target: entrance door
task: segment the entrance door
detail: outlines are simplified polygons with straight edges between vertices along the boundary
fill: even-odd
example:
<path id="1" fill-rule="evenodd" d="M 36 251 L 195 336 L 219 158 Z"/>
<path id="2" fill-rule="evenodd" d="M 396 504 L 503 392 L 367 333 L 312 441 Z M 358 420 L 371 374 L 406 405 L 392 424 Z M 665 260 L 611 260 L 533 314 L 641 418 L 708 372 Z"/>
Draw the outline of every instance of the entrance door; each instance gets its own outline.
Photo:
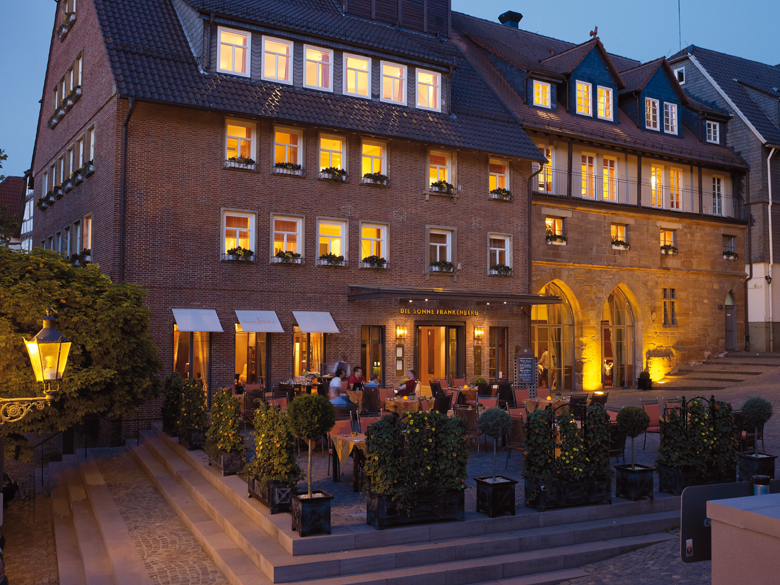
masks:
<path id="1" fill-rule="evenodd" d="M 727 296 L 725 303 L 725 351 L 737 351 L 736 322 L 736 306 L 730 292 Z"/>
<path id="2" fill-rule="evenodd" d="M 615 288 L 603 306 L 602 323 L 602 383 L 604 388 L 622 388 L 631 387 L 634 375 L 633 368 L 633 315 L 627 299 L 620 289 Z"/>
<path id="3" fill-rule="evenodd" d="M 416 372 L 421 385 L 421 390 L 426 394 L 430 393 L 430 380 L 465 378 L 465 326 L 429 325 L 421 325 L 417 327 L 416 344 L 417 353 L 415 361 L 417 365 Z"/>

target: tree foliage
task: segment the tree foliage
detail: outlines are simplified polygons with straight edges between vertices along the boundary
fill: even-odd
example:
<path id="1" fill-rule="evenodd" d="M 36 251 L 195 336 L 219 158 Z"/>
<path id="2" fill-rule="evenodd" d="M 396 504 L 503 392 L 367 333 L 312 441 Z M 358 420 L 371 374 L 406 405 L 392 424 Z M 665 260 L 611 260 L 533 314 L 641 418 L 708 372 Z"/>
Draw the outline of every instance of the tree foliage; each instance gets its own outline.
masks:
<path id="1" fill-rule="evenodd" d="M 245 470 L 250 477 L 256 478 L 261 482 L 262 490 L 271 481 L 280 481 L 294 485 L 304 476 L 297 462 L 296 451 L 296 441 L 291 431 L 287 414 L 276 405 L 268 405 L 261 401 L 255 411 L 254 421 L 256 456 L 255 460 L 246 466 Z"/>
<path id="2" fill-rule="evenodd" d="M 200 380 L 194 379 L 188 379 L 184 385 L 182 395 L 182 402 L 179 421 L 178 419 L 178 434 L 180 438 L 186 435 L 188 430 L 192 430 L 204 432 L 207 430 L 208 422 L 208 415 L 206 407 L 206 396 L 203 388 L 203 384 Z"/>
<path id="3" fill-rule="evenodd" d="M 95 266 L 74 267 L 58 253 L 35 248 L 31 253 L 18 253 L 0 247 L 0 396 L 4 398 L 42 396 L 42 389 L 35 379 L 24 343 L 41 329 L 46 308 L 51 307 L 58 320 L 55 327 L 73 343 L 58 398 L 44 409 L 32 411 L 20 422 L 0 426 L 0 435 L 7 436 L 6 449 L 10 456 L 18 456 L 27 443 L 21 433 L 47 433 L 69 429 L 90 414 L 117 417 L 132 413 L 143 402 L 158 395 L 159 384 L 155 374 L 163 367 L 149 333 L 149 310 L 143 305 L 146 293 L 141 287 L 131 284 L 115 284 Z"/>
<path id="4" fill-rule="evenodd" d="M 216 451 L 232 452 L 237 450 L 243 453 L 247 448 L 240 433 L 240 408 L 239 401 L 228 388 L 221 388 L 215 396 L 211 412 L 211 424 L 206 434 L 206 452 L 211 454 Z"/>
<path id="5" fill-rule="evenodd" d="M 166 378 L 164 386 L 164 400 L 162 408 L 162 416 L 165 423 L 175 427 L 178 420 L 181 408 L 184 381 L 178 372 L 174 372 Z"/>

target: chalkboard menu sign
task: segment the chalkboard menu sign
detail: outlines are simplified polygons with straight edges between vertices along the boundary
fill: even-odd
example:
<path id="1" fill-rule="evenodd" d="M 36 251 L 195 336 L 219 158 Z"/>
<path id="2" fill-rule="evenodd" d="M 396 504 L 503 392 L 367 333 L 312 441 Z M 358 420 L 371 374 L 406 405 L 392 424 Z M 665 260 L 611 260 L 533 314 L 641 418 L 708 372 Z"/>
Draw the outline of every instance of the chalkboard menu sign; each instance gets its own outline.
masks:
<path id="1" fill-rule="evenodd" d="M 516 355 L 517 365 L 517 375 L 516 382 L 519 384 L 529 385 L 535 387 L 538 385 L 538 368 L 536 356 L 528 350 L 522 350 Z"/>

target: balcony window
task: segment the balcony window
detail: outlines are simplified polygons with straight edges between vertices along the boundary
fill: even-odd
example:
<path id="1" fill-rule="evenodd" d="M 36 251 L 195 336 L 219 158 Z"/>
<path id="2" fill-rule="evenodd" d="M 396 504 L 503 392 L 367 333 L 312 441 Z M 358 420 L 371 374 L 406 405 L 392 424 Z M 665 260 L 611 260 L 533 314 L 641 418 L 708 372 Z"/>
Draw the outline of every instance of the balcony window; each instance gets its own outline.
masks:
<path id="1" fill-rule="evenodd" d="M 603 197 L 604 200 L 613 202 L 617 201 L 618 190 L 617 175 L 617 160 L 613 158 L 604 157 L 602 165 Z"/>
<path id="2" fill-rule="evenodd" d="M 441 97 L 440 92 L 441 78 L 440 74 L 428 71 L 418 69 L 416 73 L 417 75 L 417 108 L 441 112 Z"/>
<path id="3" fill-rule="evenodd" d="M 375 224 L 361 224 L 361 259 L 374 256 L 388 260 L 387 239 L 387 226 Z"/>
<path id="4" fill-rule="evenodd" d="M 255 214 L 227 211 L 223 213 L 223 254 L 228 254 L 228 251 L 237 248 L 241 248 L 245 250 L 255 251 Z"/>
<path id="5" fill-rule="evenodd" d="M 405 87 L 407 70 L 405 66 L 382 62 L 381 65 L 382 90 L 381 95 L 381 101 L 395 104 L 406 105 L 406 94 Z"/>
<path id="6" fill-rule="evenodd" d="M 320 136 L 320 170 L 330 168 L 341 169 L 345 168 L 344 162 L 346 159 L 345 150 L 346 142 L 342 137 L 328 136 Z"/>
<path id="7" fill-rule="evenodd" d="M 683 188 L 682 183 L 683 179 L 681 170 L 672 168 L 670 172 L 669 207 L 670 209 L 677 210 L 682 210 L 682 190 Z"/>
<path id="8" fill-rule="evenodd" d="M 318 231 L 318 257 L 329 254 L 346 257 L 345 243 L 346 237 L 346 223 L 341 221 L 320 220 Z"/>
<path id="9" fill-rule="evenodd" d="M 303 249 L 302 218 L 278 216 L 274 216 L 272 224 L 273 226 L 273 253 L 274 255 L 280 252 L 291 252 L 295 254 L 302 254 Z"/>
<path id="10" fill-rule="evenodd" d="M 224 73 L 229 73 L 247 77 L 250 75 L 248 54 L 251 55 L 251 35 L 235 30 L 218 27 L 219 43 L 219 52 L 218 71 Z"/>
<path id="11" fill-rule="evenodd" d="M 578 81 L 576 83 L 576 113 L 581 115 L 592 116 L 592 85 L 589 83 Z"/>
<path id="12" fill-rule="evenodd" d="M 706 139 L 708 143 L 720 144 L 719 131 L 719 123 L 710 121 L 706 121 Z"/>
<path id="13" fill-rule="evenodd" d="M 667 133 L 676 135 L 678 133 L 677 112 L 677 105 L 672 103 L 668 103 L 664 102 L 664 132 Z"/>
<path id="14" fill-rule="evenodd" d="M 333 59 L 333 51 L 306 46 L 304 47 L 305 56 L 304 87 L 331 92 L 333 71 L 332 65 Z"/>
<path id="15" fill-rule="evenodd" d="M 289 41 L 285 41 L 269 37 L 263 37 L 263 65 L 262 78 L 266 80 L 290 84 L 292 83 L 292 76 L 290 70 L 290 65 L 293 49 L 293 43 Z"/>
<path id="16" fill-rule="evenodd" d="M 553 162 L 554 152 L 552 147 L 541 146 L 539 149 L 548 162 L 544 167 L 541 173 L 537 174 L 538 192 L 553 193 Z M 539 166 L 537 163 L 533 163 L 534 172 L 538 170 Z"/>
<path id="17" fill-rule="evenodd" d="M 594 155 L 584 154 L 581 157 L 581 196 L 584 198 L 594 199 L 596 191 L 595 157 Z"/>
<path id="18" fill-rule="evenodd" d="M 713 215 L 722 216 L 724 211 L 723 202 L 723 179 L 717 175 L 712 178 L 712 191 L 713 211 Z"/>
<path id="19" fill-rule="evenodd" d="M 226 149 L 225 160 L 237 162 L 245 164 L 254 164 L 255 155 L 254 144 L 255 124 L 248 124 L 237 121 L 228 120 L 226 124 Z"/>
<path id="20" fill-rule="evenodd" d="M 664 168 L 661 166 L 651 165 L 651 205 L 654 207 L 663 207 L 664 175 Z"/>
<path id="21" fill-rule="evenodd" d="M 613 119 L 613 95 L 612 90 L 613 89 L 599 86 L 597 95 L 598 103 L 598 110 L 597 114 L 600 119 L 611 120 Z"/>
<path id="22" fill-rule="evenodd" d="M 371 59 L 348 54 L 344 53 L 344 86 L 343 91 L 345 95 L 349 95 L 357 97 L 367 98 L 371 98 Z"/>
<path id="23" fill-rule="evenodd" d="M 651 130 L 658 131 L 659 129 L 659 101 L 656 99 L 646 98 L 645 103 L 645 120 L 646 128 Z"/>
<path id="24" fill-rule="evenodd" d="M 551 89 L 549 83 L 533 80 L 533 105 L 541 107 L 550 108 L 551 106 Z"/>
<path id="25" fill-rule="evenodd" d="M 489 187 L 490 191 L 497 189 L 504 189 L 509 190 L 509 181 L 508 164 L 504 161 L 493 159 L 489 159 Z"/>

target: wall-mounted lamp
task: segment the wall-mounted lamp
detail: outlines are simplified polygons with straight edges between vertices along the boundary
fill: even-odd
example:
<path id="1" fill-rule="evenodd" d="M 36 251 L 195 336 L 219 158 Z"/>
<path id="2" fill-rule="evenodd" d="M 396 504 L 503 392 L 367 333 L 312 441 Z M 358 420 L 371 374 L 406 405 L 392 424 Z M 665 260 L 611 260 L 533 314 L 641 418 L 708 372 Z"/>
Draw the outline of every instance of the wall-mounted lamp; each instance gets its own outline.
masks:
<path id="1" fill-rule="evenodd" d="M 655 311 L 651 311 L 651 319 L 654 323 L 656 319 L 656 313 Z"/>
<path id="2" fill-rule="evenodd" d="M 396 339 L 405 339 L 407 334 L 407 327 L 402 325 L 397 325 L 396 328 Z"/>
<path id="3" fill-rule="evenodd" d="M 769 285 L 772 281 L 772 277 L 770 275 L 766 275 L 765 278 L 765 279 Z"/>
<path id="4" fill-rule="evenodd" d="M 475 326 L 474 329 L 474 340 L 477 342 L 481 342 L 484 336 L 484 328 L 480 326 Z"/>

